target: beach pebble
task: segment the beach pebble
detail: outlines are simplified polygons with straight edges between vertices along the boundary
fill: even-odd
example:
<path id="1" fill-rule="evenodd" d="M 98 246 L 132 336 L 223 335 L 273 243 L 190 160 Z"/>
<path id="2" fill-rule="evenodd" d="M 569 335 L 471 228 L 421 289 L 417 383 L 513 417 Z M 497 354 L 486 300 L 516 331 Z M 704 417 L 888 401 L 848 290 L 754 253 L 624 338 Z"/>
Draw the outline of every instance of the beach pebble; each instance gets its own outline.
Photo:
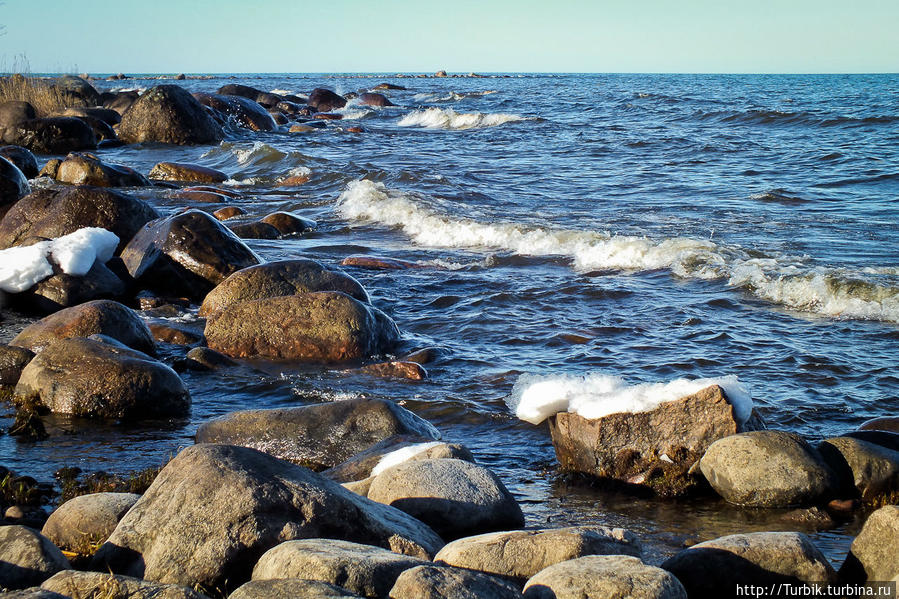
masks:
<path id="1" fill-rule="evenodd" d="M 838 488 L 850 496 L 860 496 L 863 501 L 874 502 L 882 498 L 893 499 L 899 490 L 899 452 L 865 441 L 850 437 L 838 437 L 825 440 L 818 445 L 818 449 L 825 461 L 837 475 L 840 482 Z"/>
<path id="2" fill-rule="evenodd" d="M 220 183 L 225 181 L 229 178 L 224 172 L 211 168 L 195 164 L 179 162 L 159 162 L 149 171 L 149 178 L 155 180 L 200 183 Z"/>
<path id="3" fill-rule="evenodd" d="M 316 227 L 317 223 L 313 220 L 304 218 L 288 212 L 279 211 L 264 216 L 260 221 L 276 228 L 281 235 L 291 235 L 301 233 Z"/>
<path id="4" fill-rule="evenodd" d="M 433 565 L 420 565 L 401 572 L 389 594 L 390 599 L 520 599 L 522 595 L 518 585 L 494 576 L 463 569 Z"/>
<path id="5" fill-rule="evenodd" d="M 325 535 L 332 539 L 351 539 L 428 560 L 443 544 L 439 537 L 425 525 L 392 508 L 371 502 L 308 470 L 249 448 L 202 444 L 186 448 L 164 467 L 148 490 L 121 521 L 106 544 L 95 554 L 93 569 L 140 576 L 148 580 L 192 586 L 196 584 L 228 591 L 249 580 L 257 557 L 282 542 Z"/>
<path id="6" fill-rule="evenodd" d="M 205 109 L 197 100 L 181 87 L 174 85 L 161 85 L 149 89 L 140 96 L 122 116 L 122 120 L 118 127 L 119 138 L 128 143 L 158 142 L 182 145 L 217 143 L 222 140 L 224 135 L 222 129 L 207 113 Z"/>
<path id="7" fill-rule="evenodd" d="M 333 467 L 384 440 L 399 435 L 409 435 L 430 440 L 440 439 L 440 433 L 428 422 L 393 402 L 379 399 L 347 399 L 340 401 L 280 409 L 236 411 L 205 422 L 197 430 L 196 437 L 197 443 L 221 443 L 251 447 L 285 460 L 322 469 Z"/>
<path id="8" fill-rule="evenodd" d="M 285 579 L 253 580 L 242 585 L 229 595 L 227 599 L 337 599 L 354 598 L 361 599 L 361 596 L 335 585 L 320 581 L 294 578 Z"/>
<path id="9" fill-rule="evenodd" d="M 276 127 L 276 123 L 266 109 L 252 98 L 248 98 L 235 95 L 224 95 L 198 92 L 193 94 L 198 102 L 228 116 L 240 126 L 255 131 L 273 131 Z"/>
<path id="10" fill-rule="evenodd" d="M 3 143 L 22 146 L 33 152 L 41 154 L 64 154 L 73 151 L 97 148 L 97 138 L 91 126 L 82 119 L 71 117 L 52 117 L 50 118 L 36 118 L 20 122 L 15 125 L 7 127 L 3 136 Z"/>
<path id="11" fill-rule="evenodd" d="M 18 381 L 22 371 L 34 357 L 34 352 L 28 349 L 14 346 L 0 345 L 0 385 L 15 385 Z"/>
<path id="12" fill-rule="evenodd" d="M 582 526 L 553 529 L 523 530 L 488 533 L 459 539 L 446 544 L 435 557 L 435 562 L 447 564 L 451 566 L 484 572 L 510 578 L 525 580 L 554 564 L 589 555 L 626 555 L 642 557 L 641 544 L 634 534 L 621 528 L 595 527 Z"/>
<path id="13" fill-rule="evenodd" d="M 37 161 L 33 153 L 27 149 L 20 146 L 12 145 L 0 146 L 0 155 L 15 165 L 27 179 L 32 179 L 38 176 L 39 170 Z M 0 124 L 1 129 L 3 124 Z"/>
<path id="14" fill-rule="evenodd" d="M 583 557 L 559 563 L 542 570 L 527 581 L 523 594 L 526 599 L 582 599 L 586 597 L 609 599 L 687 599 L 687 593 L 677 578 L 660 568 L 647 565 L 636 557 L 620 555 Z"/>
<path id="15" fill-rule="evenodd" d="M 109 599 L 207 599 L 206 595 L 185 586 L 158 583 L 127 576 L 117 576 L 112 574 L 99 572 L 83 572 L 68 570 L 56 574 L 41 585 L 42 589 L 74 598 Z"/>
<path id="16" fill-rule="evenodd" d="M 53 543 L 35 530 L 21 525 L 0 526 L 0 588 L 15 589 L 22 589 L 41 584 L 45 580 L 59 571 L 70 568 L 68 561 Z"/>
<path id="17" fill-rule="evenodd" d="M 90 550 L 91 545 L 98 545 L 105 541 L 114 530 L 119 521 L 141 496 L 136 494 L 104 492 L 78 496 L 63 503 L 51 513 L 41 532 L 55 544 L 62 549 L 78 553 L 87 554 Z"/>
<path id="18" fill-rule="evenodd" d="M 899 577 L 899 515 L 899 506 L 892 505 L 879 508 L 868 517 L 861 531 L 852 543 L 849 554 L 839 573 L 842 579 L 854 583 L 861 583 L 867 581 L 896 581 Z"/>
<path id="19" fill-rule="evenodd" d="M 379 473 L 391 465 L 395 465 L 404 461 L 413 460 L 448 458 L 460 459 L 474 463 L 475 459 L 469 450 L 460 444 L 439 442 L 427 437 L 420 437 L 408 435 L 394 435 L 354 455 L 347 460 L 322 472 L 324 476 L 341 483 L 359 481 L 370 478 L 375 470 Z"/>
<path id="20" fill-rule="evenodd" d="M 267 551 L 259 560 L 253 570 L 252 580 L 295 578 L 321 581 L 340 586 L 350 591 L 366 597 L 386 597 L 401 573 L 410 568 L 427 563 L 422 559 L 400 554 L 378 547 L 340 540 L 312 538 L 285 542 Z"/>
<path id="21" fill-rule="evenodd" d="M 678 553 L 663 563 L 661 567 L 675 575 L 685 587 L 690 597 L 702 597 L 733 596 L 736 586 L 745 584 L 766 585 L 782 583 L 798 585 L 805 583 L 830 583 L 836 581 L 836 573 L 826 558 L 805 534 L 793 532 L 758 532 L 732 535 L 697 544 Z"/>
<path id="22" fill-rule="evenodd" d="M 701 459 L 700 466 L 702 472 L 716 492 L 732 504 L 756 507 L 787 507 L 811 504 L 835 490 L 838 484 L 836 476 L 817 451 L 798 435 L 780 431 L 758 431 L 732 435 L 712 444 Z"/>
<path id="23" fill-rule="evenodd" d="M 490 470 L 470 462 L 456 459 L 428 459 L 402 462 L 375 476 L 368 491 L 368 497 L 375 501 L 396 507 L 427 524 L 446 539 L 453 539 L 482 532 L 511 529 L 523 526 L 524 520 L 520 507 L 501 481 Z"/>

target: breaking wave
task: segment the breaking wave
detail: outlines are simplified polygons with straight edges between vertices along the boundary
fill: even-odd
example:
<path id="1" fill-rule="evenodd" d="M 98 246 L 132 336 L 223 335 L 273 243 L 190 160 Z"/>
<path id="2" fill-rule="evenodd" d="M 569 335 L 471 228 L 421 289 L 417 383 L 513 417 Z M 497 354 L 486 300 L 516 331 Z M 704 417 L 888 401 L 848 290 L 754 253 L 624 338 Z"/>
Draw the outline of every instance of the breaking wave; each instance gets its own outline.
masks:
<path id="1" fill-rule="evenodd" d="M 450 109 L 442 109 L 435 107 L 431 107 L 424 110 L 412 112 L 399 120 L 398 125 L 404 127 L 420 127 L 436 129 L 457 130 L 464 130 L 476 128 L 484 128 L 502 125 L 506 123 L 526 120 L 526 118 L 516 114 L 496 113 L 458 113 Z"/>

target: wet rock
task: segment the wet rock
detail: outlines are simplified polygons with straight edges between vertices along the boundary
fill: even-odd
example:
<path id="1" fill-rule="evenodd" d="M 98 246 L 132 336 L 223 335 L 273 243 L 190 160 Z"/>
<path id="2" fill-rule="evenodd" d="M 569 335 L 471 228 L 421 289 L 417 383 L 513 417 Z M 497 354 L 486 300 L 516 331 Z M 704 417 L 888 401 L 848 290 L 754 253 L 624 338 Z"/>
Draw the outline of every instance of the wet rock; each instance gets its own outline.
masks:
<path id="1" fill-rule="evenodd" d="M 309 181 L 309 177 L 306 175 L 293 175 L 284 178 L 276 184 L 280 187 L 294 187 L 302 185 Z"/>
<path id="2" fill-rule="evenodd" d="M 399 332 L 392 320 L 382 312 L 341 292 L 321 291 L 233 304 L 210 315 L 206 325 L 205 334 L 209 347 L 232 357 L 247 358 L 280 359 L 319 363 L 336 363 L 367 358 L 390 351 L 399 340 Z"/>
<path id="3" fill-rule="evenodd" d="M 339 114 L 329 113 L 317 113 L 313 115 L 313 119 L 322 120 L 342 120 L 344 115 Z"/>
<path id="4" fill-rule="evenodd" d="M 438 70 L 433 76 L 439 78 L 443 78 L 447 77 L 447 72 L 444 70 Z"/>
<path id="5" fill-rule="evenodd" d="M 139 97 L 139 93 L 136 91 L 123 91 L 115 94 L 110 98 L 103 102 L 103 106 L 116 112 L 121 115 L 125 113 Z"/>
<path id="6" fill-rule="evenodd" d="M 660 568 L 647 565 L 634 556 L 588 556 L 556 564 L 538 573 L 528 581 L 524 589 L 524 598 L 529 599 L 581 599 L 587 597 L 599 597 L 611 599 L 687 599 L 687 593 L 681 583 L 670 573 Z"/>
<path id="7" fill-rule="evenodd" d="M 256 580 L 245 583 L 229 595 L 228 599 L 292 599 L 296 598 L 309 599 L 337 599 L 352 598 L 361 599 L 361 597 L 335 585 L 319 581 L 293 578 L 286 579 Z"/>
<path id="8" fill-rule="evenodd" d="M 105 265 L 97 260 L 85 275 L 71 275 L 61 272 L 43 280 L 24 292 L 14 295 L 11 302 L 25 311 L 47 314 L 51 314 L 65 308 L 71 307 L 98 299 L 118 299 L 126 294 L 126 284 Z"/>
<path id="9" fill-rule="evenodd" d="M 440 351 L 436 348 L 424 348 L 401 357 L 400 360 L 406 362 L 414 362 L 420 364 L 427 364 L 436 361 L 440 356 Z"/>
<path id="10" fill-rule="evenodd" d="M 121 241 L 119 250 L 148 222 L 159 216 L 154 209 L 142 201 L 109 189 L 89 186 L 64 186 L 37 190 L 24 197 L 10 209 L 0 223 L 0 250 L 14 246 L 31 237 L 42 237 L 52 239 L 71 233 L 85 227 L 100 227 L 115 233 Z"/>
<path id="11" fill-rule="evenodd" d="M 678 553 L 662 564 L 662 568 L 674 574 L 684 586 L 690 597 L 735 597 L 737 585 L 753 584 L 758 585 L 817 583 L 830 583 L 835 581 L 836 574 L 824 555 L 818 550 L 806 535 L 793 532 L 759 532 L 732 535 L 701 543 Z"/>
<path id="12" fill-rule="evenodd" d="M 439 432 L 429 423 L 402 407 L 385 400 L 352 399 L 291 408 L 237 411 L 206 422 L 199 427 L 196 436 L 197 443 L 220 443 L 250 447 L 263 451 L 281 459 L 322 469 L 334 466 L 386 439 L 398 435 L 408 435 L 435 440 L 440 438 Z"/>
<path id="13" fill-rule="evenodd" d="M 271 93 L 267 92 L 263 92 L 258 94 L 254 101 L 266 108 L 272 108 L 278 105 L 282 100 L 281 96 Z"/>
<path id="14" fill-rule="evenodd" d="M 488 469 L 466 461 L 453 459 L 409 460 L 390 468 L 375 477 L 368 491 L 368 498 L 395 507 L 426 523 L 445 538 L 455 538 L 483 532 L 523 527 L 524 519 L 518 504 L 499 479 Z"/>
<path id="15" fill-rule="evenodd" d="M 202 105 L 186 91 L 182 88 L 174 85 L 161 85 L 150 89 L 140 96 L 123 115 L 118 131 L 120 139 L 128 143 L 158 142 L 181 145 L 217 143 L 223 139 L 223 131 L 206 112 Z"/>
<path id="16" fill-rule="evenodd" d="M 94 418 L 127 419 L 181 417 L 190 411 L 190 396 L 182 381 L 172 369 L 142 353 L 131 349 L 108 338 L 110 342 L 74 337 L 53 342 L 35 357 L 23 371 L 14 393 L 14 403 L 19 406 L 29 405 L 55 413 Z"/>
<path id="17" fill-rule="evenodd" d="M 346 99 L 338 95 L 332 91 L 325 88 L 315 88 L 311 93 L 306 103 L 318 112 L 329 112 L 332 110 L 345 107 L 347 103 Z"/>
<path id="18" fill-rule="evenodd" d="M 25 176 L 19 168 L 10 161 L 3 157 L 0 157 L 0 218 L 20 199 L 30 192 L 30 187 Z"/>
<path id="19" fill-rule="evenodd" d="M 227 201 L 229 198 L 222 194 L 206 191 L 185 191 L 181 190 L 173 194 L 173 197 L 199 203 L 219 203 Z"/>
<path id="20" fill-rule="evenodd" d="M 235 191 L 229 190 L 224 188 L 212 186 L 204 186 L 200 185 L 198 186 L 192 186 L 183 188 L 182 191 L 189 192 L 206 192 L 215 193 L 230 198 L 241 198 L 241 194 Z"/>
<path id="21" fill-rule="evenodd" d="M 72 75 L 65 75 L 58 78 L 50 84 L 54 88 L 69 102 L 69 106 L 97 106 L 100 101 L 100 96 L 96 89 L 88 82 L 84 78 Z"/>
<path id="22" fill-rule="evenodd" d="M 284 296 L 289 296 L 318 291 L 341 291 L 363 302 L 369 302 L 369 296 L 362 286 L 353 278 L 338 270 L 332 270 L 313 260 L 305 259 L 295 259 L 271 262 L 245 268 L 231 275 L 208 294 L 200 307 L 199 316 L 205 316 L 242 302 Z"/>
<path id="23" fill-rule="evenodd" d="M 38 587 L 32 587 L 21 590 L 13 591 L 0 592 L 0 599 L 71 599 L 71 597 L 66 596 L 50 591 L 45 590 Z"/>
<path id="24" fill-rule="evenodd" d="M 0 103 L 0 134 L 5 129 L 36 118 L 37 116 L 35 109 L 30 103 L 23 101 L 10 100 Z"/>
<path id="25" fill-rule="evenodd" d="M 176 80 L 181 81 L 186 80 L 186 78 L 185 74 L 181 73 L 180 73 L 173 78 Z"/>
<path id="26" fill-rule="evenodd" d="M 63 154 L 72 151 L 97 148 L 97 141 L 94 131 L 84 120 L 72 117 L 55 117 L 53 118 L 37 118 L 21 122 L 16 125 L 7 127 L 3 136 L 4 143 L 22 146 L 33 152 L 44 154 Z"/>
<path id="27" fill-rule="evenodd" d="M 122 258 L 131 276 L 144 286 L 164 294 L 181 295 L 198 301 L 231 274 L 243 268 L 257 264 L 261 261 L 239 238 L 206 213 L 196 210 L 191 210 L 151 222 L 135 235 L 122 252 Z"/>
<path id="28" fill-rule="evenodd" d="M 253 87 L 239 84 L 228 84 L 219 88 L 216 93 L 222 95 L 243 97 L 255 101 L 259 95 L 265 93 L 263 91 Z"/>
<path id="29" fill-rule="evenodd" d="M 350 591 L 366 597 L 387 597 L 397 578 L 405 570 L 428 562 L 419 558 L 398 554 L 383 548 L 351 542 L 329 539 L 312 539 L 285 542 L 267 551 L 254 567 L 252 576 L 254 580 L 289 578 L 298 578 L 321 581 L 340 586 Z"/>
<path id="30" fill-rule="evenodd" d="M 840 482 L 838 488 L 850 496 L 859 496 L 863 501 L 874 502 L 886 498 L 899 499 L 899 452 L 871 443 L 850 437 L 838 437 L 825 440 L 818 445 L 818 450 L 828 465 L 837 475 Z"/>
<path id="31" fill-rule="evenodd" d="M 895 417 L 882 417 L 871 419 L 860 425 L 859 430 L 875 430 L 899 433 L 899 416 Z"/>
<path id="32" fill-rule="evenodd" d="M 107 543 L 95 554 L 94 567 L 154 581 L 228 590 L 249 580 L 252 567 L 262 554 L 282 542 L 304 538 L 330 538 L 374 545 L 417 557 L 430 558 L 443 543 L 429 528 L 396 510 L 377 505 L 304 468 L 282 461 L 252 449 L 223 445 L 197 445 L 184 450 L 165 466 L 149 489 L 121 521 Z"/>
<path id="33" fill-rule="evenodd" d="M 173 162 L 159 162 L 151 170 L 149 174 L 149 179 L 169 181 L 187 182 L 210 183 L 220 183 L 225 181 L 229 178 L 226 174 L 218 170 L 194 164 Z"/>
<path id="34" fill-rule="evenodd" d="M 91 128 L 98 143 L 97 146 L 98 149 L 113 147 L 118 147 L 125 144 L 119 140 L 118 141 L 114 128 L 103 120 L 89 116 L 77 117 L 83 121 Z"/>
<path id="35" fill-rule="evenodd" d="M 154 323 L 150 322 L 148 327 L 154 339 L 159 342 L 180 345 L 193 345 L 202 342 L 202 334 L 183 327 L 179 327 L 164 323 Z"/>
<path id="36" fill-rule="evenodd" d="M 270 114 L 255 100 L 235 95 L 223 95 L 198 92 L 193 95 L 199 103 L 219 111 L 231 117 L 241 126 L 256 131 L 272 131 L 276 129 L 276 125 Z"/>
<path id="37" fill-rule="evenodd" d="M 627 555 L 640 558 L 642 554 L 641 546 L 635 534 L 621 528 L 593 527 L 584 526 L 553 529 L 524 530 L 490 533 L 459 539 L 445 545 L 434 558 L 435 562 L 515 579 L 528 579 L 552 565 L 588 555 Z"/>
<path id="38" fill-rule="evenodd" d="M 787 507 L 810 504 L 823 498 L 834 490 L 838 482 L 833 472 L 823 460 L 818 452 L 798 435 L 779 431 L 757 431 L 730 436 L 711 445 L 700 462 L 701 471 L 718 494 L 732 504 L 757 507 Z"/>
<path id="39" fill-rule="evenodd" d="M 117 302 L 109 300 L 96 300 L 59 311 L 27 326 L 11 341 L 11 345 L 23 347 L 35 352 L 39 352 L 53 341 L 75 337 L 86 337 L 97 334 L 108 336 L 136 350 L 150 354 L 155 354 L 155 344 L 147 325 L 134 311 Z"/>
<path id="40" fill-rule="evenodd" d="M 241 239 L 266 239 L 270 240 L 280 238 L 280 233 L 276 228 L 268 224 L 257 221 L 246 223 L 239 223 L 227 226 L 231 231 Z"/>
<path id="41" fill-rule="evenodd" d="M 696 393 L 674 401 L 665 402 L 649 412 L 611 414 L 598 419 L 586 419 L 575 413 L 561 412 L 549 419 L 549 426 L 557 458 L 563 470 L 582 472 L 601 478 L 639 485 L 663 496 L 683 495 L 696 489 L 702 482 L 691 473 L 691 469 L 713 442 L 745 429 L 734 416 L 734 408 L 728 401 L 721 386 L 713 385 Z"/>
<path id="42" fill-rule="evenodd" d="M 40 584 L 55 573 L 70 567 L 68 562 L 57 547 L 35 530 L 19 525 L 0 526 L 0 588 L 21 589 Z"/>
<path id="43" fill-rule="evenodd" d="M 282 100 L 275 105 L 275 108 L 279 111 L 288 115 L 298 115 L 301 113 L 302 107 L 300 104 L 286 100 Z"/>
<path id="44" fill-rule="evenodd" d="M 232 360 L 225 355 L 205 347 L 198 347 L 192 349 L 187 353 L 188 367 L 197 370 L 216 370 L 220 368 L 237 366 L 237 363 Z"/>
<path id="45" fill-rule="evenodd" d="M 62 160 L 58 159 L 49 159 L 41 169 L 39 173 L 39 177 L 49 177 L 55 179 L 60 163 L 61 165 Z"/>
<path id="46" fill-rule="evenodd" d="M 314 127 L 307 123 L 297 123 L 292 125 L 289 129 L 289 133 L 306 133 L 313 132 L 321 128 L 319 127 Z"/>
<path id="47" fill-rule="evenodd" d="M 39 170 L 38 164 L 34 155 L 27 149 L 20 146 L 12 145 L 8 145 L 0 147 L 0 155 L 14 164 L 23 174 L 28 179 L 32 179 L 38 176 Z"/>
<path id="48" fill-rule="evenodd" d="M 871 514 L 866 521 L 861 531 L 852 543 L 849 554 L 839 573 L 842 580 L 856 584 L 868 581 L 896 581 L 899 576 L 899 552 L 895 551 L 899 543 L 899 506 L 893 505 L 880 508 Z"/>
<path id="49" fill-rule="evenodd" d="M 847 433 L 842 436 L 852 438 L 883 447 L 892 451 L 899 451 L 899 433 L 879 430 L 858 430 Z"/>
<path id="50" fill-rule="evenodd" d="M 371 89 L 376 90 L 393 90 L 404 91 L 408 89 L 402 86 L 388 83 L 381 83 Z"/>
<path id="51" fill-rule="evenodd" d="M 367 365 L 358 369 L 357 371 L 370 375 L 382 378 L 395 378 L 419 381 L 429 378 L 427 372 L 421 365 L 413 362 L 393 361 Z"/>
<path id="52" fill-rule="evenodd" d="M 22 371 L 33 358 L 35 353 L 25 348 L 4 345 L 0 345 L 0 386 L 9 385 L 15 385 L 18 381 Z"/>
<path id="53" fill-rule="evenodd" d="M 401 459 L 401 461 L 446 458 L 460 459 L 474 463 L 475 459 L 469 450 L 462 445 L 438 442 L 429 437 L 398 435 L 385 439 L 358 453 L 341 463 L 322 472 L 323 476 L 342 483 L 346 482 L 361 481 L 386 468 L 384 464 L 395 464 L 394 459 Z"/>
<path id="54" fill-rule="evenodd" d="M 147 178 L 130 167 L 102 162 L 95 155 L 87 153 L 70 153 L 58 166 L 55 177 L 60 182 L 76 185 L 90 185 L 100 187 L 142 186 L 149 186 L 150 182 Z"/>
<path id="55" fill-rule="evenodd" d="M 66 550 L 85 555 L 92 553 L 92 547 L 97 547 L 108 538 L 124 515 L 141 496 L 131 493 L 113 493 L 105 492 L 78 496 L 63 503 L 50 515 L 41 532 L 57 546 Z"/>
<path id="56" fill-rule="evenodd" d="M 389 594 L 390 599 L 479 599 L 488 597 L 492 599 L 521 599 L 522 595 L 517 585 L 505 580 L 477 572 L 454 568 L 431 565 L 421 565 L 401 572 Z"/>
<path id="57" fill-rule="evenodd" d="M 375 256 L 349 256 L 342 261 L 341 265 L 346 266 L 350 266 L 374 270 L 402 270 L 419 267 L 419 265 L 411 262 L 394 259 Z"/>
<path id="58" fill-rule="evenodd" d="M 268 224 L 276 228 L 281 235 L 292 235 L 301 233 L 307 230 L 314 229 L 317 225 L 315 221 L 298 216 L 288 212 L 279 211 L 267 215 L 260 220 L 260 222 Z"/>
<path id="59" fill-rule="evenodd" d="M 387 97 L 379 93 L 363 93 L 359 95 L 358 100 L 359 104 L 364 105 L 380 107 L 396 106 Z"/>
<path id="60" fill-rule="evenodd" d="M 241 208 L 234 206 L 227 206 L 217 210 L 212 213 L 215 218 L 221 221 L 227 220 L 232 218 L 246 214 L 246 212 Z"/>
<path id="61" fill-rule="evenodd" d="M 67 116 L 81 118 L 87 117 L 100 120 L 111 126 L 121 122 L 121 117 L 120 113 L 110 108 L 92 107 L 69 107 L 59 116 Z"/>
<path id="62" fill-rule="evenodd" d="M 207 599 L 206 595 L 184 586 L 159 584 L 137 578 L 97 572 L 80 572 L 69 570 L 57 574 L 43 583 L 43 589 L 60 593 L 68 597 L 84 599 Z"/>

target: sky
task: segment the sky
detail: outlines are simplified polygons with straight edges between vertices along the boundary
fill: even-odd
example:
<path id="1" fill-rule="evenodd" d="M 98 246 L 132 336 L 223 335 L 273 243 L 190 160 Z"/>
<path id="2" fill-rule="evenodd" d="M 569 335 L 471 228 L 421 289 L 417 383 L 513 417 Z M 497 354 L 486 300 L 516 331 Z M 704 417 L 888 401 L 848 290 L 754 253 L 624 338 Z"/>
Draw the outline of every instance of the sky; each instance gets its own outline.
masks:
<path id="1" fill-rule="evenodd" d="M 63 0 L 5 0 L 0 3 L 0 71 L 84 73 L 395 72 L 596 72 L 768 73 L 899 73 L 899 0 L 539 0 L 454 0 L 439 2 L 396 0 L 255 0 Z"/>

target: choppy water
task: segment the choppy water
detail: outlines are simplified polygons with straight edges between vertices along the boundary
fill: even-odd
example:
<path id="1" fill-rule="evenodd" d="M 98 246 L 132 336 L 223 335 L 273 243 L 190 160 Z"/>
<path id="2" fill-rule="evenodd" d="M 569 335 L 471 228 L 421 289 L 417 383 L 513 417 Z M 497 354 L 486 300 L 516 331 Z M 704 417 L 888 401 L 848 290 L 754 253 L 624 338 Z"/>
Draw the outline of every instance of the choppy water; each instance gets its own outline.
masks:
<path id="1" fill-rule="evenodd" d="M 263 75 L 181 82 L 192 91 L 211 91 L 235 81 L 266 90 L 306 93 L 320 84 L 347 93 L 385 80 L 410 89 L 385 92 L 398 107 L 370 108 L 350 104 L 326 130 L 303 134 L 234 132 L 217 148 L 129 147 L 101 152 L 103 158 L 147 171 L 159 160 L 193 161 L 224 170 L 244 197 L 236 203 L 255 215 L 285 208 L 319 221 L 319 230 L 300 239 L 248 242 L 268 260 L 306 255 L 334 265 L 350 254 L 369 253 L 418 262 L 424 267 L 403 271 L 350 270 L 401 327 L 409 349 L 430 346 L 441 350 L 424 383 L 382 381 L 323 369 L 249 368 L 218 374 L 184 374 L 195 400 L 191 421 L 125 429 L 68 423 L 47 442 L 28 445 L 0 436 L 2 461 L 29 473 L 50 473 L 62 464 L 121 471 L 159 462 L 191 441 L 198 422 L 238 408 L 283 406 L 362 395 L 394 399 L 440 426 L 446 438 L 467 444 L 482 462 L 495 469 L 523 504 L 529 524 L 600 523 L 627 526 L 645 538 L 658 558 L 675 550 L 686 537 L 707 538 L 747 530 L 790 529 L 779 512 L 739 510 L 711 501 L 680 503 L 645 501 L 600 492 L 559 478 L 547 430 L 515 420 L 503 402 L 520 374 L 607 373 L 638 383 L 735 374 L 748 387 L 770 427 L 800 432 L 814 440 L 850 430 L 866 419 L 895 413 L 899 404 L 899 232 L 899 76 L 558 75 L 476 79 L 377 79 Z M 814 538 L 838 562 L 859 524 L 851 521 Z M 178 210 L 184 202 L 157 191 L 135 190 L 163 210 Z M 310 182 L 298 188 L 277 187 L 280 178 L 309 172 Z M 362 135 L 344 131 L 355 124 L 364 127 Z"/>

